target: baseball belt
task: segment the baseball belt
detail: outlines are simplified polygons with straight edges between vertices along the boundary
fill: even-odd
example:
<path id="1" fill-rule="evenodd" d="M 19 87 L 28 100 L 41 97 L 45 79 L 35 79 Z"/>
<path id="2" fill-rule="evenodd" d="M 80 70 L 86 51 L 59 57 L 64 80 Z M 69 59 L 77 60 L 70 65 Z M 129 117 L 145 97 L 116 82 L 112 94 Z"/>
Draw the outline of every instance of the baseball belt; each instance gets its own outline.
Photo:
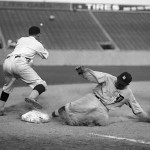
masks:
<path id="1" fill-rule="evenodd" d="M 31 60 L 31 59 L 20 55 L 16 55 L 15 58 L 19 58 L 23 57 L 27 60 L 28 64 Z M 10 58 L 12 56 L 7 56 L 6 59 Z"/>
<path id="2" fill-rule="evenodd" d="M 96 95 L 98 94 L 94 93 L 95 96 L 106 108 L 108 110 L 107 106 L 106 106 L 100 97 Z"/>

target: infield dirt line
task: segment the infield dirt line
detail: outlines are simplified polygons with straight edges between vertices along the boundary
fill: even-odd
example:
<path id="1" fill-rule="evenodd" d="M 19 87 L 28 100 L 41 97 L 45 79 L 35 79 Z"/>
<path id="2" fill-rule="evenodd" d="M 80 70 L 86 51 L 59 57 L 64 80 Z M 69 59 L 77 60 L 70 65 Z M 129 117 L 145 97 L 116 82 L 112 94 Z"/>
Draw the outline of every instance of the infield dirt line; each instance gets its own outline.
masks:
<path id="1" fill-rule="evenodd" d="M 119 140 L 123 140 L 136 143 L 145 144 L 150 145 L 150 141 L 146 141 L 148 142 L 142 140 L 138 140 L 127 138 L 120 137 L 108 135 L 99 134 L 93 133 L 89 133 L 89 135 L 94 135 L 95 136 L 107 138 Z"/>

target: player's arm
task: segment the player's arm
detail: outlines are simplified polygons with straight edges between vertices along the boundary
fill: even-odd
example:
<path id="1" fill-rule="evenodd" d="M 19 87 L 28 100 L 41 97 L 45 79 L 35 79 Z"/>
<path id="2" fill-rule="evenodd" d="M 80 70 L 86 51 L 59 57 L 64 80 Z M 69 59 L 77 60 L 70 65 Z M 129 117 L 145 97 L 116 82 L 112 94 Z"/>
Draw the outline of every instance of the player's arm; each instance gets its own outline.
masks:
<path id="1" fill-rule="evenodd" d="M 86 68 L 83 66 L 79 66 L 75 68 L 79 75 L 84 78 L 92 82 L 99 83 L 105 82 L 105 73 L 94 71 L 92 69 Z"/>
<path id="2" fill-rule="evenodd" d="M 49 56 L 49 52 L 45 49 L 41 43 L 39 43 L 39 47 L 37 51 L 37 54 L 43 59 L 47 59 Z"/>
<path id="3" fill-rule="evenodd" d="M 148 116 L 146 112 L 147 111 L 144 111 L 140 105 L 136 100 L 132 92 L 132 90 L 129 95 L 129 100 L 127 104 L 131 109 L 134 114 L 140 119 L 138 120 L 144 121 L 148 121 Z"/>

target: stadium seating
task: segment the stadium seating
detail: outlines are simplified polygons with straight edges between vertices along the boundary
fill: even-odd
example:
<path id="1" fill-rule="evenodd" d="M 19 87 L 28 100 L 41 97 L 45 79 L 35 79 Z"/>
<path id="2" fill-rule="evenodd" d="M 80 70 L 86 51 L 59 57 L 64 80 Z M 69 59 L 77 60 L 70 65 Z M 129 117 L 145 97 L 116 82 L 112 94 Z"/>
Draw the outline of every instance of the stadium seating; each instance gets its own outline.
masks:
<path id="1" fill-rule="evenodd" d="M 121 50 L 150 50 L 150 41 L 149 43 L 150 35 L 150 13 L 148 12 L 144 12 L 140 11 L 142 12 L 107 12 L 101 13 L 95 12 L 94 14 L 105 29 L 107 32 L 112 38 Z"/>
<path id="2" fill-rule="evenodd" d="M 35 25 L 41 26 L 40 25 L 42 22 L 41 30 L 42 28 L 42 41 L 44 45 L 48 48 L 55 50 L 101 50 L 103 49 L 100 43 L 108 43 L 110 42 L 106 35 L 105 35 L 103 31 L 93 19 L 88 11 L 76 12 L 72 11 L 43 9 L 23 9 L 5 8 L 0 10 L 0 23 L 3 34 L 6 41 L 12 40 L 14 43 L 19 37 L 28 35 L 27 31 L 30 26 Z M 121 50 L 150 50 L 150 41 L 149 43 L 150 35 L 150 21 L 149 16 L 150 18 L 150 13 L 140 12 L 136 13 L 136 12 L 132 13 L 122 12 L 93 12 L 94 15 L 105 30 L 114 41 Z M 56 16 L 54 20 L 49 19 L 50 15 Z"/>
<path id="3" fill-rule="evenodd" d="M 38 25 L 39 27 L 41 22 L 43 24 L 42 29 L 42 40 L 46 47 L 49 48 L 56 50 L 60 49 L 64 50 L 81 49 L 79 50 L 87 49 L 91 50 L 89 49 L 99 50 L 100 48 L 99 42 L 101 41 L 103 42 L 107 42 L 108 40 L 101 30 L 99 29 L 98 25 L 94 22 L 93 21 L 88 12 L 75 12 L 69 11 L 35 10 L 29 10 L 23 9 L 25 10 L 15 9 L 2 9 L 4 10 L 0 10 L 0 22 L 3 33 L 6 40 L 7 42 L 10 38 L 13 42 L 14 41 L 21 36 L 26 36 L 28 28 L 33 25 Z M 48 16 L 53 15 L 55 16 L 55 20 L 50 20 Z"/>

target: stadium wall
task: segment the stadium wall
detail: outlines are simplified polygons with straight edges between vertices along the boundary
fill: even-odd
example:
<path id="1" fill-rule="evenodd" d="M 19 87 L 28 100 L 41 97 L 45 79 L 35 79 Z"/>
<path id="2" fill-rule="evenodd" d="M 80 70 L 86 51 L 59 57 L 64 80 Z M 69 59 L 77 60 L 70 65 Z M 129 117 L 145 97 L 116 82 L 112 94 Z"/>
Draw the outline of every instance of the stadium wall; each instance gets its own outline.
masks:
<path id="1" fill-rule="evenodd" d="M 122 0 L 82 0 L 71 0 L 73 1 L 67 0 L 4 0 L 0 0 L 0 8 L 24 8 L 30 9 L 28 8 L 36 9 L 43 8 L 63 10 L 75 10 L 86 11 L 84 10 L 91 11 L 150 11 L 150 1 L 146 0 L 131 1 L 129 0 L 124 1 Z"/>
<path id="2" fill-rule="evenodd" d="M 50 58 L 49 56 L 48 60 L 42 60 L 41 62 L 41 59 L 36 57 L 34 63 L 34 65 L 49 65 L 56 66 L 54 65 L 65 66 L 83 65 L 96 66 L 150 66 L 150 51 L 108 51 L 75 51 L 71 50 L 73 51 L 50 51 Z"/>
<path id="3" fill-rule="evenodd" d="M 124 1 L 126 0 L 81 0 L 83 1 L 79 0 L 4 0 L 7 1 L 11 1 L 20 2 L 18 1 L 23 2 L 45 2 L 43 3 L 47 2 L 62 3 L 93 3 L 91 4 L 95 3 L 96 5 L 96 3 L 111 4 L 117 4 L 132 5 L 150 5 L 150 1 L 148 0 L 131 0 L 133 1 L 129 0 Z"/>
<path id="4" fill-rule="evenodd" d="M 41 60 L 41 58 L 39 57 L 35 57 L 34 60 L 34 65 L 37 66 L 74 66 L 78 65 L 99 66 L 150 66 L 150 51 L 143 51 L 145 50 L 139 51 L 113 51 L 109 50 L 105 51 L 85 51 L 87 50 L 78 51 L 74 50 L 66 51 L 56 50 L 58 51 L 50 50 L 49 49 L 49 53 L 50 55 L 47 60 Z M 12 51 L 9 50 L 5 51 L 1 50 L 3 51 L 0 51 L 0 64 L 1 66 L 3 62 L 7 55 L 8 54 L 12 52 Z"/>

